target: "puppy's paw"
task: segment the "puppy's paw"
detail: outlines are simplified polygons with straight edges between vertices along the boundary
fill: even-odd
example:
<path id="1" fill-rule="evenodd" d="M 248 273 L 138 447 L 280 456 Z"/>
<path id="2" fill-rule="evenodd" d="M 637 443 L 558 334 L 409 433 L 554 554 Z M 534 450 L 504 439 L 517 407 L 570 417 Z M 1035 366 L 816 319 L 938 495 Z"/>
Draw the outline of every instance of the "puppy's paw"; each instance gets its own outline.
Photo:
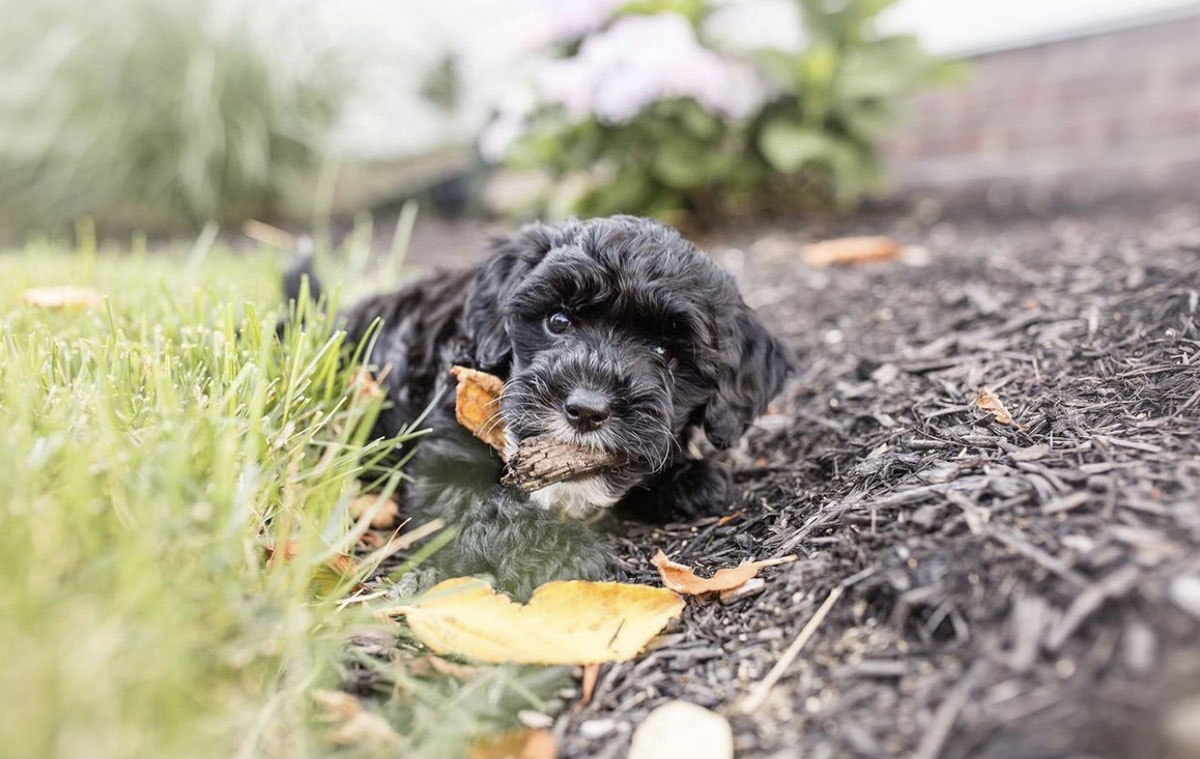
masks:
<path id="1" fill-rule="evenodd" d="M 731 474 L 725 467 L 703 460 L 687 460 L 679 463 L 667 470 L 644 490 L 633 491 L 622 505 L 623 510 L 643 519 L 660 522 L 675 521 L 689 521 L 702 517 L 727 513 L 735 502 L 736 494 Z"/>
<path id="2" fill-rule="evenodd" d="M 731 509 L 736 497 L 732 475 L 725 467 L 701 460 L 685 462 L 674 470 L 670 488 L 663 494 L 672 517 L 678 519 L 688 519 L 725 514 Z"/>

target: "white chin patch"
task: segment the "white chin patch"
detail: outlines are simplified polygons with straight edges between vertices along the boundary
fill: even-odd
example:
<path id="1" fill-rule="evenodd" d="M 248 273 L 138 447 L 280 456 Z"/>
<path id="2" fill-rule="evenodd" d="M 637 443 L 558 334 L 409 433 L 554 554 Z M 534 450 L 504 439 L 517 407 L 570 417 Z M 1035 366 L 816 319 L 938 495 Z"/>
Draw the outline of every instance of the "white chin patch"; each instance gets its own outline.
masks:
<path id="1" fill-rule="evenodd" d="M 613 494 L 602 477 L 588 477 L 554 483 L 530 493 L 530 499 L 543 508 L 551 510 L 559 510 L 574 518 L 582 518 L 594 510 L 611 507 L 619 498 L 619 494 Z"/>

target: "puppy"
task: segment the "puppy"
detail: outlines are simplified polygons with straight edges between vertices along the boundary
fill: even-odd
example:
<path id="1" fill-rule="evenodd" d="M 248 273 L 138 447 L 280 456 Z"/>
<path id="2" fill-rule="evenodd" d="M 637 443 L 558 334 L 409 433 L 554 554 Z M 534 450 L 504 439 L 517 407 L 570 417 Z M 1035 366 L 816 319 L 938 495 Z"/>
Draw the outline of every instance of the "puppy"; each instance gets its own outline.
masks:
<path id="1" fill-rule="evenodd" d="M 550 225 L 533 224 L 492 244 L 489 256 L 476 269 L 433 276 L 361 302 L 345 314 L 344 327 L 352 345 L 366 338 L 377 319 L 382 324 L 368 362 L 378 369 L 388 368 L 383 381 L 390 402 L 377 421 L 376 435 L 392 436 L 434 404 L 426 423 L 433 431 L 421 441 L 407 469 L 404 511 L 419 521 L 440 517 L 457 529 L 457 536 L 433 558 L 447 575 L 490 574 L 499 586 L 521 597 L 550 579 L 594 579 L 605 575 L 607 561 L 603 539 L 576 517 L 614 506 L 654 519 L 721 513 L 735 500 L 730 473 L 713 463 L 685 457 L 686 440 L 699 427 L 717 449 L 732 446 L 778 391 L 794 364 L 790 353 L 763 325 L 741 298 L 733 279 L 670 227 L 648 219 L 618 216 Z M 528 494 L 499 486 L 502 464 L 495 452 L 455 423 L 451 365 L 470 365 L 506 380 L 499 411 L 511 451 L 527 437 L 549 434 L 568 442 L 623 454 L 633 463 L 621 469 L 557 483 Z M 299 278 L 293 271 L 285 288 L 296 298 Z"/>

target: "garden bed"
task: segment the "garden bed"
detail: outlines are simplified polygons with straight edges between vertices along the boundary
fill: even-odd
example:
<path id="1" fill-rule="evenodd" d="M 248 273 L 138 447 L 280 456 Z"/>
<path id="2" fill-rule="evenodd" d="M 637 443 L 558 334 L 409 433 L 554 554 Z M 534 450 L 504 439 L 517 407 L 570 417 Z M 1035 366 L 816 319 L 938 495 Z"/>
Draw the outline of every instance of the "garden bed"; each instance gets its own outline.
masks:
<path id="1" fill-rule="evenodd" d="M 934 201 L 821 228 L 820 235 L 889 233 L 910 247 L 900 261 L 817 270 L 801 264 L 799 246 L 817 233 L 810 228 L 723 235 L 707 247 L 740 277 L 748 301 L 795 347 L 802 361 L 798 378 L 729 458 L 742 490 L 736 518 L 656 527 L 626 522 L 619 529 L 621 579 L 657 584 L 652 548 L 664 547 L 674 560 L 711 568 L 795 552 L 799 562 L 767 571 L 761 591 L 732 602 L 692 602 L 670 641 L 638 661 L 605 666 L 590 705 L 555 724 L 565 757 L 623 757 L 632 731 L 653 707 L 679 697 L 730 716 L 740 757 L 913 756 L 917 757 L 1192 756 L 1199 722 L 1200 510 L 1200 215 L 1194 205 L 1006 218 L 951 217 Z M 1010 409 L 1015 424 L 1003 425 L 975 403 L 981 387 L 991 389 Z M 770 689 L 771 670 L 806 626 L 808 641 Z"/>

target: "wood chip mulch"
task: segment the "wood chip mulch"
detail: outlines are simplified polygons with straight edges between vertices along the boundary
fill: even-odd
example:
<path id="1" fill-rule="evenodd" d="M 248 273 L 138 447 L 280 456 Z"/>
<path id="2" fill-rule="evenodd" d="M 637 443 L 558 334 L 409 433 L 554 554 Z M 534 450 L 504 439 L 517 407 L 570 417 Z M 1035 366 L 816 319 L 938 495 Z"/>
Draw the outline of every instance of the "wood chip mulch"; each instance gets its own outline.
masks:
<path id="1" fill-rule="evenodd" d="M 650 557 L 661 546 L 676 560 L 707 569 L 795 553 L 799 562 L 763 570 L 765 580 L 726 601 L 696 599 L 666 643 L 638 661 L 604 666 L 590 704 L 557 720 L 562 757 L 623 757 L 634 726 L 665 700 L 680 698 L 715 709 L 732 719 L 738 757 L 974 757 L 1159 757 L 1200 755 L 1200 631 L 1200 206 L 1193 204 L 1129 212 L 985 221 L 906 213 L 858 219 L 835 234 L 889 234 L 908 246 L 899 260 L 817 270 L 801 262 L 799 248 L 816 237 L 803 229 L 737 236 L 709 249 L 740 277 L 749 302 L 797 349 L 802 372 L 740 448 L 728 454 L 742 491 L 737 519 L 662 526 L 624 525 L 621 533 L 622 579 L 658 583 Z M 982 389 L 1000 400 L 1014 420 L 1008 425 L 977 404 Z M 776 667 L 802 631 L 806 636 L 791 663 Z"/>

